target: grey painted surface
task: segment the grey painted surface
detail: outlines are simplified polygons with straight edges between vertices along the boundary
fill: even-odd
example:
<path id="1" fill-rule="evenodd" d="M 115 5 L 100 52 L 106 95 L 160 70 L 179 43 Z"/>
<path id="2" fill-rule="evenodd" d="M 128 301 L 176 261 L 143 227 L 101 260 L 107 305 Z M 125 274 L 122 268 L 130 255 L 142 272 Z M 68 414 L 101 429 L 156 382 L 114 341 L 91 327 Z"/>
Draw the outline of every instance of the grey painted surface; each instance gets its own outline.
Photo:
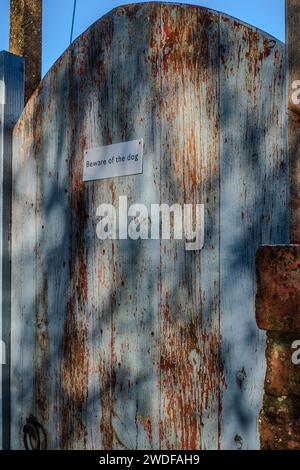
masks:
<path id="1" fill-rule="evenodd" d="M 0 365 L 0 448 L 9 448 L 10 444 L 10 287 L 11 283 L 10 276 L 11 272 L 10 263 L 11 215 L 11 167 L 12 145 L 12 136 L 13 128 L 19 118 L 24 106 L 24 82 L 23 59 L 5 51 L 0 53 L 0 297 L 0 339 L 1 343 L 0 347 L 4 349 L 5 359 L 5 364 Z"/>
<path id="2" fill-rule="evenodd" d="M 22 448 L 21 430 L 26 419 L 32 412 L 47 430 L 50 448 L 144 448 L 210 449 L 221 448 L 255 448 L 259 446 L 257 421 L 263 393 L 263 379 L 265 370 L 264 339 L 255 326 L 254 300 L 255 292 L 254 254 L 260 243 L 289 243 L 288 174 L 286 150 L 283 45 L 253 28 L 212 11 L 198 7 L 155 3 L 120 7 L 100 20 L 81 36 L 53 67 L 26 108 L 15 130 L 13 169 L 13 310 L 13 379 L 12 440 L 14 448 Z M 119 195 L 127 195 L 130 203 L 205 203 L 205 246 L 201 252 L 185 252 L 183 240 L 120 240 L 101 242 L 96 237 L 96 209 L 101 202 L 117 204 Z M 86 183 L 82 181 L 83 156 L 85 149 L 139 138 L 145 141 L 144 172 L 140 175 Z"/>

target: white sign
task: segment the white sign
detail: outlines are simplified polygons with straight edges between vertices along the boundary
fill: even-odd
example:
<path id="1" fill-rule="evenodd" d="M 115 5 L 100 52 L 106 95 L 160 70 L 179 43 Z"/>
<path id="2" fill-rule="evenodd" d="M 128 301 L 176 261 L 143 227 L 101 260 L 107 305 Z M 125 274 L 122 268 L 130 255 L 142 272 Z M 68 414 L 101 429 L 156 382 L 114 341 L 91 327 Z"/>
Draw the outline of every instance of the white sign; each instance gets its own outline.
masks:
<path id="1" fill-rule="evenodd" d="M 114 177 L 138 174 L 142 173 L 143 169 L 143 139 L 115 144 L 87 150 L 85 151 L 84 160 L 83 181 L 90 181 Z"/>
<path id="2" fill-rule="evenodd" d="M 0 341 L 0 363 L 1 365 L 5 365 L 6 363 L 6 351 L 5 344 L 1 339 Z"/>
<path id="3" fill-rule="evenodd" d="M 0 105 L 5 105 L 5 84 L 3 80 L 0 80 Z"/>

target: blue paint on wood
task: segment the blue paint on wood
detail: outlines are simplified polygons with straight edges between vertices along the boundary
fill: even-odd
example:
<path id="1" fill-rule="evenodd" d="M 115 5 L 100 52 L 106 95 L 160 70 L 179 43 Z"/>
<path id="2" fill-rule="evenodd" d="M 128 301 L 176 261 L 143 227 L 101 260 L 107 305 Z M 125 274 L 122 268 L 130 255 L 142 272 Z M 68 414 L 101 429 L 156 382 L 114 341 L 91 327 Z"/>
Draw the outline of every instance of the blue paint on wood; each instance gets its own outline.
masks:
<path id="1" fill-rule="evenodd" d="M 32 412 L 49 432 L 49 448 L 111 448 L 176 449 L 257 448 L 259 444 L 257 422 L 262 397 L 265 364 L 263 335 L 256 329 L 254 312 L 255 282 L 254 259 L 256 248 L 262 243 L 287 243 L 289 230 L 288 193 L 288 169 L 286 153 L 284 46 L 256 29 L 205 8 L 157 3 L 120 7 L 100 20 L 75 42 L 49 72 L 36 94 L 29 102 L 14 132 L 12 244 L 13 248 L 13 344 L 17 345 L 13 358 L 13 447 L 21 449 L 20 428 Z M 141 241 L 119 240 L 102 243 L 96 238 L 96 209 L 101 202 L 117 204 L 120 195 L 127 195 L 130 203 L 205 203 L 205 246 L 201 252 L 185 252 L 184 241 Z M 84 184 L 82 180 L 83 157 L 85 149 L 143 137 L 145 143 L 144 172 L 139 175 Z"/>

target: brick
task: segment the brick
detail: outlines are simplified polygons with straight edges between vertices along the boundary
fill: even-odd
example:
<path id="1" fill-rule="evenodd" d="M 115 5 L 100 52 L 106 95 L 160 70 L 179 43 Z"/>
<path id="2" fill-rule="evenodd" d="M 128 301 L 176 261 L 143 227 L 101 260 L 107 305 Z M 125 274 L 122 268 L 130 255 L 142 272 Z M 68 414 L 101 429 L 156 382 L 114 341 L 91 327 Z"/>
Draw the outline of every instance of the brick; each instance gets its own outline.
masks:
<path id="1" fill-rule="evenodd" d="M 300 450 L 300 399 L 293 397 L 274 397 L 266 395 L 265 394 L 263 406 L 259 421 L 260 434 L 261 438 L 261 448 L 265 450 Z"/>
<path id="2" fill-rule="evenodd" d="M 42 40 L 42 0 L 10 0 L 10 52 L 25 58 L 25 101 L 26 103 L 38 86 L 41 79 Z"/>
<path id="3" fill-rule="evenodd" d="M 281 396 L 288 395 L 296 396 L 300 398 L 300 365 L 293 364 L 292 360 L 292 356 L 295 351 L 292 347 L 293 342 L 296 340 L 300 340 L 300 335 L 288 335 L 288 336 L 277 333 L 269 332 L 268 337 L 266 354 L 267 360 L 267 370 L 265 384 L 265 391 L 267 394 L 279 397 Z"/>
<path id="4" fill-rule="evenodd" d="M 280 425 L 283 424 L 294 423 L 300 433 L 300 398 L 284 396 L 278 397 L 271 396 L 266 394 L 264 398 L 263 409 L 266 417 L 267 416 L 271 423 Z"/>
<path id="5" fill-rule="evenodd" d="M 257 323 L 260 329 L 271 331 L 278 331 L 292 333 L 296 331 L 300 331 L 300 245 L 287 245 L 283 246 L 263 246 L 259 248 L 256 258 L 257 283 L 256 312 Z"/>
<path id="6" fill-rule="evenodd" d="M 262 450 L 300 450 L 300 433 L 293 430 L 293 426 L 287 425 L 276 425 L 272 424 L 268 418 L 267 419 L 262 412 L 259 425 L 260 429 L 260 444 Z"/>

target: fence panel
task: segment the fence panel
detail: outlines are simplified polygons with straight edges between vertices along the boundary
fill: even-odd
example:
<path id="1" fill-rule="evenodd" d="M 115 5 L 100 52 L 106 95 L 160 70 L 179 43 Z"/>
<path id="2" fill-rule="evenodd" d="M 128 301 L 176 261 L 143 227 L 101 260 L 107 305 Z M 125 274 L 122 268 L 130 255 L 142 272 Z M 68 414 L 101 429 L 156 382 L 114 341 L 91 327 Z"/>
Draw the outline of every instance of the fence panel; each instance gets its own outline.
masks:
<path id="1" fill-rule="evenodd" d="M 141 448 L 202 449 L 259 447 L 257 421 L 262 399 L 265 363 L 263 335 L 256 330 L 254 309 L 255 279 L 254 256 L 260 243 L 287 243 L 289 239 L 288 182 L 285 124 L 284 46 L 263 32 L 213 11 L 193 6 L 152 3 L 120 7 L 97 22 L 72 45 L 53 67 L 26 108 L 15 129 L 13 169 L 13 336 L 13 447 L 22 448 L 22 427 L 32 413 L 46 430 L 49 448 Z M 149 206 L 154 203 L 205 204 L 205 243 L 202 251 L 185 251 L 185 240 L 98 240 L 96 208 L 102 203 L 113 203 L 117 208 L 120 195 L 127 195 L 129 205 L 136 202 Z M 84 152 L 92 148 L 135 139 L 144 139 L 144 166 L 142 174 L 91 182 L 82 182 Z"/>

